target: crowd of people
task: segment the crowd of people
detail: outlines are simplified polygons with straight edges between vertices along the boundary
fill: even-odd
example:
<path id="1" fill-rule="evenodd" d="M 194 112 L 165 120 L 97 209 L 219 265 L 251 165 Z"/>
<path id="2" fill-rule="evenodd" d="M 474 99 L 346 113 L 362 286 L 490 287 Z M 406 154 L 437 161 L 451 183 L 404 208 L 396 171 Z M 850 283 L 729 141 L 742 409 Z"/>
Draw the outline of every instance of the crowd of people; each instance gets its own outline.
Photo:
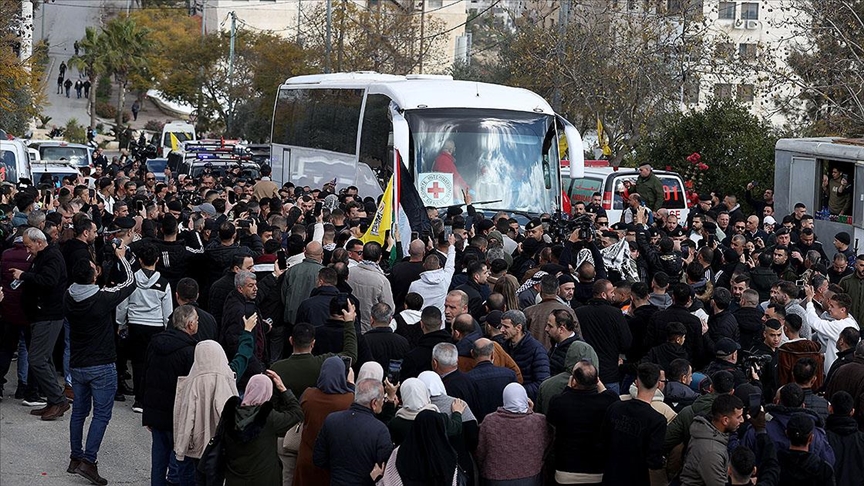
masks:
<path id="1" fill-rule="evenodd" d="M 615 222 L 595 199 L 573 203 L 573 219 L 543 215 L 523 222 L 504 212 L 486 215 L 472 206 L 426 210 L 428 228 L 401 242 L 398 230 L 381 242 L 366 236 L 378 203 L 355 188 L 277 186 L 265 165 L 258 180 L 245 179 L 238 169 L 219 176 L 207 170 L 197 180 L 167 170 L 158 177 L 137 161 L 106 158 L 97 151 L 94 168 L 45 187 L 3 185 L 0 197 L 7 239 L 0 263 L 2 339 L 0 346 L 0 399 L 13 356 L 17 354 L 17 398 L 40 420 L 54 421 L 70 410 L 68 472 L 105 485 L 97 467 L 99 449 L 117 401 L 132 400 L 132 408 L 151 437 L 151 485 L 491 485 L 860 485 L 864 470 L 864 348 L 858 324 L 864 316 L 864 255 L 855 255 L 848 232 L 822 236 L 834 244 L 823 246 L 803 203 L 788 215 L 775 214 L 771 190 L 756 198 L 748 185 L 741 206 L 736 195 L 703 194 L 684 220 L 662 208 L 662 197 L 643 198 L 637 191 L 658 185 L 648 165 L 624 196 L 630 205 Z"/>

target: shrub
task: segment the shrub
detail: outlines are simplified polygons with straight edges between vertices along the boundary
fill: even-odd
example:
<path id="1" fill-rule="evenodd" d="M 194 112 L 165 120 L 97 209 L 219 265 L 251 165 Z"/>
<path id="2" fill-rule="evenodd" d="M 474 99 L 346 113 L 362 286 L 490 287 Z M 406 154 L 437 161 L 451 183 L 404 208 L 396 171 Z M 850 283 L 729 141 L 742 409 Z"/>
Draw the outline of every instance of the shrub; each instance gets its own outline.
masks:
<path id="1" fill-rule="evenodd" d="M 144 130 L 151 132 L 161 133 L 163 129 L 165 123 L 158 120 L 150 120 L 145 123 Z"/>
<path id="2" fill-rule="evenodd" d="M 64 136 L 69 142 L 76 143 L 86 143 L 86 130 L 84 126 L 80 125 L 76 118 L 72 118 L 66 123 L 65 128 Z"/>
<path id="3" fill-rule="evenodd" d="M 95 109 L 98 117 L 110 120 L 115 120 L 117 115 L 115 106 L 107 102 L 103 101 L 97 101 Z M 127 111 L 124 110 L 123 117 L 123 123 L 127 122 L 131 118 L 131 114 Z"/>

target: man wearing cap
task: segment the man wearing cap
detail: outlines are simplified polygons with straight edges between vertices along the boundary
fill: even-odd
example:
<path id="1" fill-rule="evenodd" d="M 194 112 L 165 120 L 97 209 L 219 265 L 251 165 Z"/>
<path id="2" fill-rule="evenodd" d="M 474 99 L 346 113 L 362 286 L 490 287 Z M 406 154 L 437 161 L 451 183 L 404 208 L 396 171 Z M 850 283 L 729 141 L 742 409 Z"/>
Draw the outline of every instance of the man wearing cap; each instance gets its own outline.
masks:
<path id="1" fill-rule="evenodd" d="M 847 232 L 840 232 L 835 235 L 833 243 L 836 250 L 847 258 L 848 264 L 850 266 L 854 266 L 855 254 L 854 250 L 851 246 L 851 235 Z"/>
<path id="2" fill-rule="evenodd" d="M 558 297 L 558 289 L 559 291 L 558 279 L 553 275 L 546 274 L 540 279 L 540 302 L 524 309 L 528 324 L 528 329 L 534 338 L 541 342 L 548 351 L 552 345 L 553 341 L 545 330 L 549 317 L 554 311 L 563 310 L 570 316 L 571 320 L 576 321 L 575 314 L 572 308 L 568 305 L 561 302 Z"/>
<path id="3" fill-rule="evenodd" d="M 649 162 L 643 162 L 638 169 L 640 174 L 635 183 L 634 191 L 640 195 L 646 204 L 652 211 L 656 211 L 661 208 L 664 201 L 664 193 L 662 183 L 653 171 Z"/>
<path id="4" fill-rule="evenodd" d="M 705 368 L 704 373 L 709 376 L 719 371 L 727 371 L 733 375 L 735 386 L 749 382 L 748 377 L 737 366 L 738 351 L 740 350 L 740 345 L 735 341 L 727 337 L 723 337 L 714 343 L 714 353 L 715 359 Z M 761 384 L 757 380 L 753 380 L 753 384 L 761 388 Z"/>

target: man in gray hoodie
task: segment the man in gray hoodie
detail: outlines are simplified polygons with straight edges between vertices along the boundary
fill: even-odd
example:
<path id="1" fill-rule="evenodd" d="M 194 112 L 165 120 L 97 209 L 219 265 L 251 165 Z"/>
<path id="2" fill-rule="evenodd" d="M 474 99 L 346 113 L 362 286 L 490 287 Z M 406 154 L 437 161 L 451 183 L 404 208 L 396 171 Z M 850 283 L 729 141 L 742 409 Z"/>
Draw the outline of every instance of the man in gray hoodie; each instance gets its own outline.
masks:
<path id="1" fill-rule="evenodd" d="M 128 329 L 128 339 L 133 371 L 133 386 L 135 397 L 132 409 L 137 413 L 142 413 L 142 381 L 145 368 L 146 351 L 152 337 L 165 329 L 173 309 L 170 284 L 156 269 L 156 264 L 160 257 L 159 250 L 152 244 L 148 243 L 139 248 L 137 255 L 141 268 L 134 275 L 137 287 L 133 293 L 117 307 L 116 318 L 118 326 Z"/>

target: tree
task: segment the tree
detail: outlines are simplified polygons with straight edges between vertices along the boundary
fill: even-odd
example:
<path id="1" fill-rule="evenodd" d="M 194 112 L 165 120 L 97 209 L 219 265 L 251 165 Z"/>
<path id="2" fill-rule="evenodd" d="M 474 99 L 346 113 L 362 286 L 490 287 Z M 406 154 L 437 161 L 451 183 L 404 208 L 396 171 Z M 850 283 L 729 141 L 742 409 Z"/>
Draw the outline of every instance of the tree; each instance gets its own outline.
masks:
<path id="1" fill-rule="evenodd" d="M 431 13 L 422 15 L 420 11 L 415 10 L 413 2 L 404 3 L 380 1 L 368 8 L 346 0 L 333 2 L 331 28 L 331 52 L 328 57 L 326 50 L 326 5 L 319 1 L 309 10 L 301 13 L 304 19 L 301 35 L 304 47 L 316 54 L 321 61 L 320 65 L 335 72 L 367 70 L 392 73 L 410 73 L 419 70 L 421 66 L 443 66 L 450 53 L 446 46 L 447 34 L 443 22 Z"/>
<path id="2" fill-rule="evenodd" d="M 789 14 L 787 24 L 799 42 L 780 55 L 786 55 L 789 68 L 772 73 L 775 84 L 791 84 L 799 89 L 780 96 L 786 111 L 802 125 L 809 135 L 861 135 L 864 131 L 864 0 L 796 0 L 788 4 Z"/>
<path id="3" fill-rule="evenodd" d="M 120 89 L 118 100 L 116 124 L 119 128 L 123 122 L 122 116 L 125 108 L 125 97 L 128 84 L 132 77 L 147 72 L 149 68 L 147 53 L 152 46 L 152 42 L 149 37 L 150 30 L 140 26 L 130 17 L 118 17 L 110 21 L 103 27 L 100 42 L 96 43 L 100 51 L 96 54 L 107 73 L 113 76 Z"/>
<path id="4" fill-rule="evenodd" d="M 156 86 L 168 99 L 199 107 L 197 115 L 198 128 L 203 131 L 221 126 L 227 136 L 239 136 L 257 140 L 269 137 L 269 123 L 278 85 L 291 76 L 312 72 L 314 65 L 309 64 L 306 52 L 293 42 L 266 32 L 255 32 L 240 27 L 236 32 L 233 76 L 229 77 L 230 35 L 223 32 L 210 33 L 205 36 L 166 36 L 154 44 L 153 56 L 161 59 L 160 69 L 152 71 Z"/>
<path id="5" fill-rule="evenodd" d="M 95 108 L 96 92 L 96 86 L 98 77 L 105 74 L 104 55 L 105 48 L 102 44 L 105 40 L 96 29 L 88 26 L 85 30 L 85 36 L 79 40 L 79 55 L 74 56 L 70 59 L 69 63 L 78 69 L 84 71 L 88 77 L 91 83 L 88 102 L 90 117 L 90 128 L 95 128 L 96 122 L 96 112 Z"/>
<path id="6" fill-rule="evenodd" d="M 38 115 L 45 98 L 42 93 L 41 76 L 45 73 L 39 59 L 44 59 L 47 54 L 47 46 L 43 44 L 35 46 L 32 57 L 23 60 L 19 59 L 17 48 L 19 40 L 19 14 L 21 7 L 20 1 L 0 0 L 0 52 L 0 128 L 12 133 L 23 134 L 29 122 Z"/>
<path id="7" fill-rule="evenodd" d="M 697 191 L 715 190 L 725 194 L 739 194 L 749 181 L 755 181 L 763 187 L 773 187 L 774 147 L 780 135 L 767 121 L 761 120 L 750 114 L 747 107 L 732 101 L 722 101 L 712 100 L 704 110 L 683 114 L 671 114 L 666 116 L 652 134 L 646 137 L 636 149 L 635 160 L 648 161 L 658 168 L 665 168 L 684 174 L 691 172 L 692 163 L 686 159 L 693 153 L 699 153 L 701 162 L 709 167 L 700 177 L 703 187 L 693 187 Z"/>

